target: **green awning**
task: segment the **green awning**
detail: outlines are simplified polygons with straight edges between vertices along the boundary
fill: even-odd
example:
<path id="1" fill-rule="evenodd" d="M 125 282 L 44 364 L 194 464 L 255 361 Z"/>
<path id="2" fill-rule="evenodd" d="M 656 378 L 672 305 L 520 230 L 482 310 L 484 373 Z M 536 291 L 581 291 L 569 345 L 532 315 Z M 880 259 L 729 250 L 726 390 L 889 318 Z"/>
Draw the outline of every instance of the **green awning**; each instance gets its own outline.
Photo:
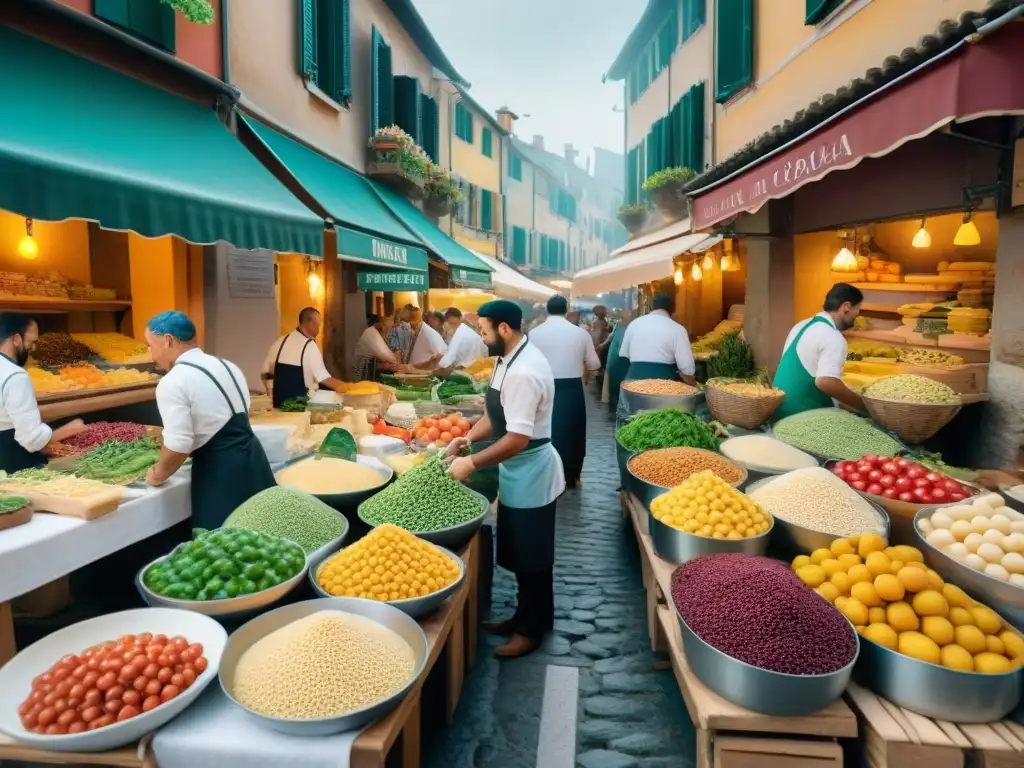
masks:
<path id="1" fill-rule="evenodd" d="M 428 290 L 428 279 L 426 271 L 401 270 L 384 270 L 380 271 L 366 270 L 358 270 L 357 275 L 357 286 L 358 290 L 381 291 L 411 291 L 420 292 Z"/>
<path id="2" fill-rule="evenodd" d="M 449 265 L 450 281 L 455 280 L 455 270 L 463 270 L 468 274 L 472 272 L 484 276 L 484 282 L 475 282 L 471 287 L 487 288 L 491 286 L 491 268 L 467 249 L 445 234 L 410 201 L 387 187 L 371 180 L 370 184 L 377 192 L 390 209 L 407 228 L 416 234 L 432 253 Z"/>
<path id="3" fill-rule="evenodd" d="M 363 176 L 287 137 L 250 116 L 239 115 L 255 135 L 285 166 L 334 219 L 338 233 L 339 258 L 395 268 L 427 270 L 427 254 L 416 236 L 403 225 L 373 191 Z"/>
<path id="4" fill-rule="evenodd" d="M 322 251 L 324 222 L 291 194 L 220 122 L 211 108 L 186 100 L 5 27 L 0 27 L 0 207 L 25 217 L 51 221 L 82 219 L 96 221 L 108 229 L 134 231 L 149 238 L 173 234 L 195 243 L 228 242 L 245 249 L 265 248 L 277 251 L 319 255 Z"/>
<path id="5" fill-rule="evenodd" d="M 490 289 L 492 286 L 491 273 L 457 267 L 449 267 L 449 281 L 453 286 L 463 288 L 473 288 Z"/>

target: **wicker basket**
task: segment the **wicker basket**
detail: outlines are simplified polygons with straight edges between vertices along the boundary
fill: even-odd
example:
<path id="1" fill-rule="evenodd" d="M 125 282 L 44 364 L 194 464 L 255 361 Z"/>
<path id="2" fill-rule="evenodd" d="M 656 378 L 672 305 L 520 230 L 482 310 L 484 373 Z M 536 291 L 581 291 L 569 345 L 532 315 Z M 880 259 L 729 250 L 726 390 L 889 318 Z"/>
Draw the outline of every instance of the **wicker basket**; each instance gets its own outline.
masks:
<path id="1" fill-rule="evenodd" d="M 416 400 L 413 404 L 416 414 L 419 419 L 436 416 L 446 410 L 451 409 L 438 402 L 427 400 Z"/>
<path id="2" fill-rule="evenodd" d="M 768 420 L 781 404 L 786 395 L 780 390 L 758 397 L 747 397 L 731 393 L 715 386 L 712 381 L 708 383 L 705 392 L 708 407 L 714 418 L 724 423 L 748 429 L 756 429 Z"/>
<path id="3" fill-rule="evenodd" d="M 931 437 L 952 420 L 961 409 L 961 405 L 921 403 L 887 400 L 863 396 L 868 411 L 874 421 L 894 433 L 903 441 L 910 444 L 919 444 Z"/>

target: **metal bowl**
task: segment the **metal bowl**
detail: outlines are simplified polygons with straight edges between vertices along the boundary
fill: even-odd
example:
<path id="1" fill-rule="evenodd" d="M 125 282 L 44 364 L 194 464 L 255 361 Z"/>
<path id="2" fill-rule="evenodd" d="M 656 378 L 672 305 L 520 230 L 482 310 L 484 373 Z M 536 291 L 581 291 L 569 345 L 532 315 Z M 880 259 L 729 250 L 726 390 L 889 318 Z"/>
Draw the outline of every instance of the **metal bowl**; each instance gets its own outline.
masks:
<path id="1" fill-rule="evenodd" d="M 630 492 L 633 490 L 630 485 L 631 476 L 627 468 L 627 463 L 630 458 L 637 454 L 625 448 L 616 440 L 616 456 L 620 480 L 620 487 L 623 491 Z"/>
<path id="2" fill-rule="evenodd" d="M 648 395 L 631 392 L 623 386 L 620 389 L 620 400 L 624 403 L 626 411 L 630 414 L 635 414 L 642 411 L 657 410 L 665 408 L 676 408 L 694 414 L 700 403 L 704 398 L 704 391 L 699 391 L 691 395 L 664 396 L 660 395 Z"/>
<path id="3" fill-rule="evenodd" d="M 314 564 L 318 564 L 329 555 L 341 549 L 350 531 L 350 526 L 346 518 L 344 530 L 339 536 L 313 551 L 307 554 L 307 569 L 311 574 Z"/>
<path id="4" fill-rule="evenodd" d="M 478 499 L 481 508 L 479 514 L 474 518 L 450 527 L 431 531 L 411 531 L 414 535 L 431 543 L 449 550 L 457 552 L 466 546 L 480 528 L 490 508 L 490 503 L 486 497 L 468 487 L 463 489 Z M 378 523 L 374 523 L 364 518 L 362 504 L 358 510 L 358 517 L 365 524 L 371 528 L 377 527 Z"/>
<path id="5" fill-rule="evenodd" d="M 788 551 L 795 551 L 801 553 L 809 553 L 821 548 L 828 549 L 837 538 L 846 538 L 841 535 L 820 531 L 789 522 L 774 514 L 772 516 L 776 524 L 778 542 Z M 881 506 L 865 498 L 864 501 L 870 506 L 883 530 L 881 534 L 888 544 L 890 533 L 890 517 Z M 780 476 L 772 476 L 750 484 L 746 487 L 746 493 L 751 494 L 773 482 Z"/>
<path id="6" fill-rule="evenodd" d="M 775 527 L 774 523 L 768 530 L 758 536 L 737 540 L 718 539 L 696 535 L 679 530 L 658 520 L 649 511 L 648 518 L 648 526 L 655 552 L 663 559 L 674 564 L 681 564 L 693 558 L 709 554 L 738 553 L 749 555 L 764 555 Z"/>
<path id="7" fill-rule="evenodd" d="M 1016 707 L 1024 690 L 1024 666 L 1003 674 L 986 674 L 958 671 L 915 659 L 886 648 L 865 638 L 860 638 L 861 652 L 855 675 L 858 681 L 894 704 L 928 717 L 956 723 L 987 723 L 1001 720 Z"/>
<path id="8" fill-rule="evenodd" d="M 378 492 L 390 483 L 395 475 L 393 469 L 374 457 L 361 455 L 357 456 L 356 463 L 376 470 L 381 476 L 381 482 L 373 487 L 356 491 L 326 494 L 311 494 L 338 511 L 351 510 Z M 303 461 L 316 460 L 317 456 L 305 456 L 287 464 L 287 466 Z M 296 490 L 304 491 L 300 487 Z"/>
<path id="9" fill-rule="evenodd" d="M 821 710 L 842 696 L 847 686 L 863 645 L 852 625 L 848 628 L 858 644 L 858 650 L 853 659 L 844 667 L 834 672 L 821 675 L 796 675 L 772 671 L 753 666 L 737 659 L 713 647 L 697 636 L 677 613 L 686 658 L 690 667 L 700 680 L 726 700 L 763 714 L 786 717 L 807 715 Z"/>
<path id="10" fill-rule="evenodd" d="M 938 573 L 943 579 L 960 587 L 973 597 L 1003 616 L 1016 628 L 1024 630 L 1024 589 L 1007 582 L 994 578 L 959 561 L 931 545 L 921 533 L 918 527 L 920 521 L 928 518 L 942 507 L 932 506 L 921 509 L 913 518 L 913 528 L 916 539 L 914 545 L 921 550 L 927 565 Z"/>
<path id="11" fill-rule="evenodd" d="M 455 582 L 433 593 L 423 596 L 393 601 L 379 601 L 396 608 L 412 618 L 422 617 L 438 609 L 461 585 L 465 576 L 465 565 L 461 558 L 444 548 L 434 545 L 437 549 L 457 563 L 459 567 L 459 575 Z M 316 561 L 311 560 L 307 575 L 314 590 L 320 597 L 329 598 L 335 597 L 322 589 L 318 582 L 318 572 L 325 561 L 340 550 L 334 550 L 323 555 Z"/>
<path id="12" fill-rule="evenodd" d="M 301 736 L 321 736 L 357 729 L 383 718 L 399 705 L 422 674 L 426 665 L 429 650 L 426 636 L 416 621 L 397 609 L 379 602 L 354 598 L 323 598 L 296 603 L 276 609 L 251 620 L 232 634 L 221 658 L 219 677 L 220 685 L 226 696 L 258 724 L 279 732 Z M 232 694 L 235 670 L 242 655 L 255 643 L 278 629 L 315 613 L 326 610 L 349 613 L 371 620 L 399 634 L 412 648 L 414 659 L 414 674 L 407 684 L 387 698 L 362 709 L 335 717 L 308 719 L 287 719 L 265 716 L 252 711 L 237 701 Z"/>
<path id="13" fill-rule="evenodd" d="M 816 411 L 829 411 L 840 410 L 836 408 L 819 408 L 793 415 L 772 423 L 768 431 L 769 434 L 779 440 L 810 455 L 818 460 L 821 465 L 828 461 L 847 460 L 836 456 L 827 456 L 814 453 L 798 446 L 793 445 L 775 433 L 775 428 L 787 418 L 791 418 L 798 415 L 802 415 Z M 902 453 L 907 450 L 898 437 L 883 429 L 878 429 L 897 442 L 900 446 L 898 453 Z M 873 426 L 880 428 L 877 423 L 872 422 Z M 862 418 L 867 421 L 871 419 Z"/>
<path id="14" fill-rule="evenodd" d="M 779 469 L 761 466 L 742 462 L 728 456 L 723 449 L 729 441 L 746 435 L 737 435 L 733 437 L 725 440 L 719 445 L 719 452 L 728 459 L 734 463 L 744 468 L 747 473 L 746 484 L 740 488 L 745 489 L 757 481 L 768 478 L 772 478 L 793 470 L 787 469 Z M 786 445 L 805 454 L 811 459 L 820 465 L 820 460 L 816 457 L 804 451 L 786 443 Z M 758 432 L 752 431 L 748 434 L 758 434 Z"/>
<path id="15" fill-rule="evenodd" d="M 655 498 L 664 494 L 672 488 L 649 483 L 638 476 L 629 468 L 629 462 L 633 457 L 643 455 L 643 453 L 638 453 L 630 456 L 626 463 L 626 469 L 628 478 L 627 482 L 631 490 L 649 511 L 650 504 Z M 747 481 L 747 470 L 732 460 L 725 459 L 737 467 L 742 473 L 741 479 L 730 484 L 732 488 L 740 489 Z M 716 453 L 702 449 L 689 449 L 696 451 L 725 458 Z"/>

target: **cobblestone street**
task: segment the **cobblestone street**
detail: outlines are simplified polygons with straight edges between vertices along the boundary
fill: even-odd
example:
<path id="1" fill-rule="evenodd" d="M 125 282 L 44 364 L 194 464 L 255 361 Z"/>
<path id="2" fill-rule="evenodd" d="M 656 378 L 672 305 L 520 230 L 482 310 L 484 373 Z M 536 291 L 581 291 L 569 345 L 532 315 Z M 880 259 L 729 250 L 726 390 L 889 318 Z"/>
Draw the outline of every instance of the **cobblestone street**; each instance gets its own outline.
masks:
<path id="1" fill-rule="evenodd" d="M 551 665 L 579 668 L 576 764 L 582 768 L 687 768 L 694 764 L 693 730 L 671 671 L 655 671 L 646 628 L 645 607 L 636 542 L 620 511 L 613 439 L 614 424 L 606 408 L 588 391 L 588 452 L 581 489 L 569 491 L 559 499 L 555 572 L 555 632 L 548 637 L 542 650 L 521 660 L 498 662 L 490 652 L 502 640 L 481 634 L 479 661 L 467 679 L 454 725 L 439 735 L 423 762 L 429 768 L 532 768 L 536 765 L 546 670 Z M 509 573 L 498 568 L 494 578 L 492 615 L 500 619 L 510 615 L 514 602 L 514 581 Z"/>

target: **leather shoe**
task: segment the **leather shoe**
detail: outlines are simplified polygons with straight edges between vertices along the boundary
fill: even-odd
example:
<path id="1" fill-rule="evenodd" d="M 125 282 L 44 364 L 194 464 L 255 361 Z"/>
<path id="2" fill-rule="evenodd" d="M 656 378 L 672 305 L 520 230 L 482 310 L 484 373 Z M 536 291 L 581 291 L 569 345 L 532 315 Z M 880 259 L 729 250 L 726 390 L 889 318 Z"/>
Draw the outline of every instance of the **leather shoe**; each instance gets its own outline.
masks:
<path id="1" fill-rule="evenodd" d="M 494 635 L 503 636 L 512 635 L 515 631 L 515 619 L 507 619 L 507 620 L 496 622 L 484 622 L 482 625 L 485 632 Z"/>
<path id="2" fill-rule="evenodd" d="M 524 656 L 540 648 L 541 642 L 539 638 L 530 638 L 517 633 L 512 636 L 509 642 L 495 649 L 494 656 L 501 658 L 516 658 Z"/>

